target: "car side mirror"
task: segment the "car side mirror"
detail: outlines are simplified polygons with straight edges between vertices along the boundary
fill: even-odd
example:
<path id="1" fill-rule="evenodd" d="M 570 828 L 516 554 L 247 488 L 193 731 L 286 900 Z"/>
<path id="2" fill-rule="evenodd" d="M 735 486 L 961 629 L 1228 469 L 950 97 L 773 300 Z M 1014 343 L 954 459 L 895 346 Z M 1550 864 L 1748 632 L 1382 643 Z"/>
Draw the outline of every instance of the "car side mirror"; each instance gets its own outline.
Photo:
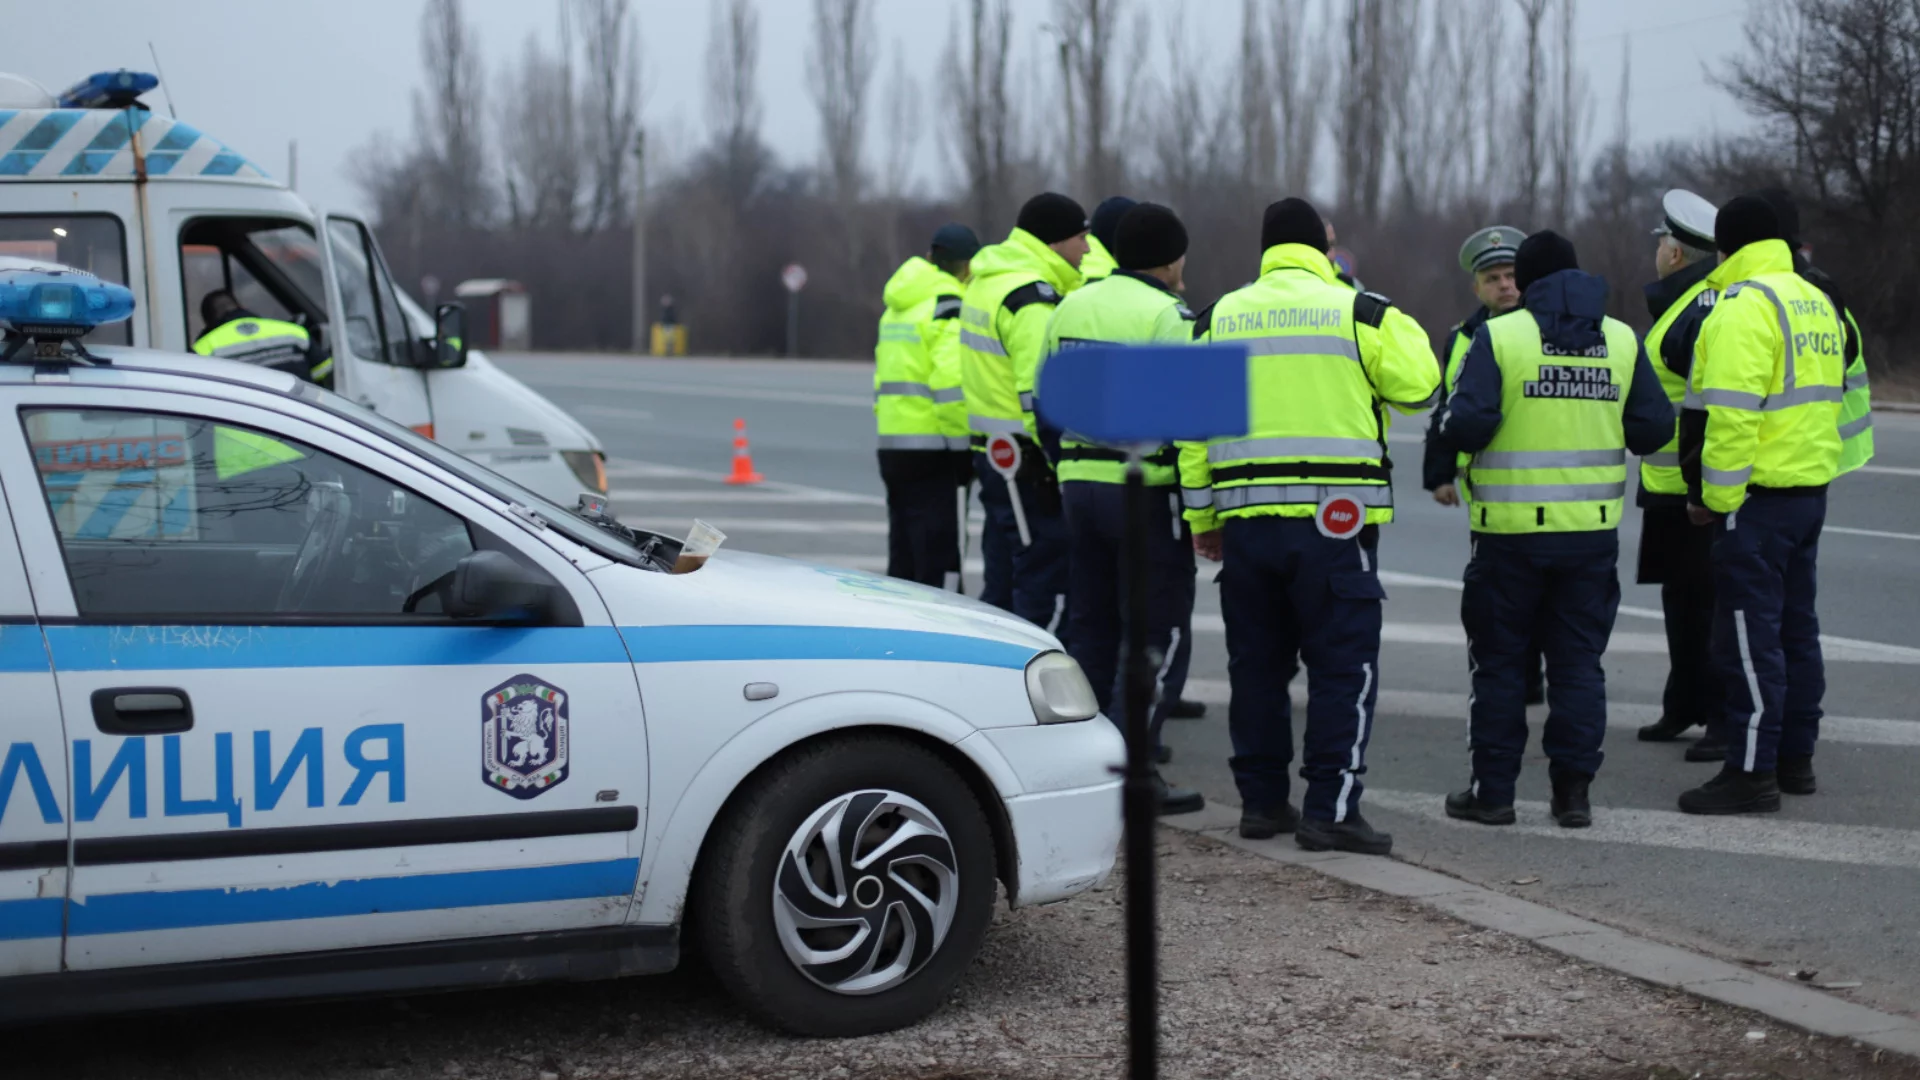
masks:
<path id="1" fill-rule="evenodd" d="M 539 623 L 549 620 L 555 606 L 554 597 L 555 585 L 536 571 L 523 565 L 504 552 L 481 549 L 468 554 L 457 563 L 443 599 L 443 611 L 456 618 L 519 623 Z"/>
<path id="2" fill-rule="evenodd" d="M 457 303 L 445 303 L 435 308 L 435 330 L 433 366 L 442 369 L 456 369 L 466 366 L 468 356 L 466 322 L 464 305 Z"/>

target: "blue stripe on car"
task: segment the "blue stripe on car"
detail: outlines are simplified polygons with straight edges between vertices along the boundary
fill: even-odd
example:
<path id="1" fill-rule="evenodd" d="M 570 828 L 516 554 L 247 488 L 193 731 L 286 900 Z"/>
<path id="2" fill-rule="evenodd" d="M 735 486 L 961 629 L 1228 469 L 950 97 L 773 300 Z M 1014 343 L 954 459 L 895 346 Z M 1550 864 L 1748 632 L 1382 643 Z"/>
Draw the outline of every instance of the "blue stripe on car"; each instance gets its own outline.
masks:
<path id="1" fill-rule="evenodd" d="M 603 861 L 535 867 L 302 883 L 283 887 L 197 889 L 93 895 L 71 904 L 68 921 L 69 936 L 133 932 L 569 900 L 630 896 L 637 886 L 639 859 L 626 858 Z"/>
<path id="2" fill-rule="evenodd" d="M 0 941 L 45 938 L 58 939 L 62 934 L 63 899 L 58 898 L 35 898 L 15 900 L 0 900 Z"/>

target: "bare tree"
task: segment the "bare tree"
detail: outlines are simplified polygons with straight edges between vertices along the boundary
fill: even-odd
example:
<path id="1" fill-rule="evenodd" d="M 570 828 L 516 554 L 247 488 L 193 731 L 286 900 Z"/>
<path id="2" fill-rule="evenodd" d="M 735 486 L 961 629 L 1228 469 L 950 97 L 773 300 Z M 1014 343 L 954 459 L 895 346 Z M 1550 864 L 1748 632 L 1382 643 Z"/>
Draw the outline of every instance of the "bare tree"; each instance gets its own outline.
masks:
<path id="1" fill-rule="evenodd" d="M 1054 0 L 1054 23 L 1060 38 L 1060 54 L 1065 94 L 1069 102 L 1069 132 L 1077 155 L 1069 160 L 1070 180 L 1083 195 L 1101 199 L 1116 192 L 1124 181 L 1118 149 L 1118 132 L 1126 128 L 1131 110 L 1133 79 L 1116 88 L 1113 72 L 1140 72 L 1139 50 L 1145 47 L 1143 35 L 1135 34 L 1130 55 L 1123 31 L 1128 6 L 1126 0 Z"/>
<path id="2" fill-rule="evenodd" d="M 761 103 L 757 87 L 759 44 L 759 14 L 754 0 L 721 0 L 713 6 L 706 62 L 706 112 L 720 160 L 727 197 L 736 205 L 745 201 L 757 185 L 763 158 L 760 140 Z"/>
<path id="3" fill-rule="evenodd" d="M 837 202 L 848 207 L 858 198 L 861 185 L 868 92 L 876 66 L 872 0 L 813 0 L 812 38 L 806 59 L 810 93 L 818 110 L 826 172 Z"/>
<path id="4" fill-rule="evenodd" d="M 1389 70 L 1403 73 L 1384 82 L 1396 182 L 1393 202 L 1402 214 L 1422 214 L 1451 201 L 1446 170 L 1435 166 L 1444 155 L 1442 103 L 1438 92 L 1445 75 L 1432 43 L 1436 23 L 1447 16 L 1419 0 L 1399 0 L 1385 16 L 1381 47 L 1386 53 Z"/>
<path id="5" fill-rule="evenodd" d="M 1549 143 L 1554 175 L 1554 219 L 1562 224 L 1571 221 L 1582 170 L 1582 149 L 1591 116 L 1591 104 L 1585 77 L 1581 74 L 1575 46 L 1574 33 L 1577 0 L 1558 0 L 1558 45 L 1555 57 L 1558 79 Z"/>
<path id="6" fill-rule="evenodd" d="M 1166 80 L 1151 136 L 1156 184 L 1176 205 L 1193 206 L 1204 187 L 1228 171 L 1226 128 L 1233 118 L 1227 109 L 1218 107 L 1220 93 L 1207 81 L 1202 66 L 1195 62 L 1183 29 L 1188 22 L 1184 4 L 1166 11 L 1167 24 L 1161 36 L 1166 54 L 1156 67 L 1164 71 Z"/>
<path id="7" fill-rule="evenodd" d="M 885 94 L 885 151 L 882 168 L 882 185 L 886 195 L 896 200 L 905 196 L 908 176 L 921 137 L 921 89 L 918 81 L 906 65 L 904 48 L 896 41 Z"/>
<path id="8" fill-rule="evenodd" d="M 641 52 L 637 22 L 630 10 L 630 0 L 573 0 L 584 35 L 584 108 L 588 137 L 591 195 L 587 210 L 587 228 L 597 230 L 617 224 L 628 216 L 632 172 L 639 133 Z"/>
<path id="9" fill-rule="evenodd" d="M 1315 31 L 1308 5 L 1302 0 L 1271 0 L 1265 34 L 1272 51 L 1271 78 L 1278 109 L 1279 182 L 1286 194 L 1305 195 L 1312 184 L 1319 145 L 1330 49 L 1326 35 Z M 1252 25 L 1246 29 L 1250 36 L 1259 31 Z"/>
<path id="10" fill-rule="evenodd" d="M 428 89 L 414 94 L 414 125 L 431 156 L 432 189 L 429 203 L 436 217 L 467 227 L 482 223 L 489 210 L 482 127 L 483 79 L 478 38 L 465 19 L 458 0 L 429 0 L 422 14 L 420 48 Z"/>
<path id="11" fill-rule="evenodd" d="M 942 81 L 946 97 L 957 111 L 956 124 L 942 126 L 953 133 L 952 151 L 966 177 L 966 198 L 975 228 L 985 235 L 996 234 L 1009 210 L 1011 170 L 1016 134 L 1008 130 L 1015 119 L 1010 111 L 1008 82 L 1011 29 L 1011 0 L 967 0 L 965 26 L 957 26 L 949 33 L 949 46 L 942 59 Z"/>
<path id="12" fill-rule="evenodd" d="M 1542 25 L 1551 0 L 1514 0 L 1522 13 L 1526 54 L 1524 82 L 1519 103 L 1523 144 L 1520 166 L 1522 203 L 1531 229 L 1538 216 L 1538 201 L 1545 169 L 1544 154 L 1541 145 L 1541 103 L 1547 92 L 1542 36 Z"/>
<path id="13" fill-rule="evenodd" d="M 573 231 L 582 182 L 577 131 L 576 98 L 566 60 L 543 49 L 536 35 L 529 34 L 523 45 L 520 61 L 505 76 L 498 121 L 509 225 Z"/>
<path id="14" fill-rule="evenodd" d="M 1378 216 L 1385 172 L 1390 107 L 1386 87 L 1388 80 L 1402 75 L 1389 69 L 1389 49 L 1385 47 L 1388 0 L 1348 0 L 1340 91 L 1338 142 L 1342 208 L 1370 219 Z"/>
<path id="15" fill-rule="evenodd" d="M 1239 139 L 1239 173 L 1242 184 L 1267 191 L 1274 186 L 1279 156 L 1278 130 L 1275 120 L 1276 97 L 1269 44 L 1260 30 L 1262 19 L 1258 0 L 1242 0 L 1242 29 L 1239 61 L 1234 83 Z"/>

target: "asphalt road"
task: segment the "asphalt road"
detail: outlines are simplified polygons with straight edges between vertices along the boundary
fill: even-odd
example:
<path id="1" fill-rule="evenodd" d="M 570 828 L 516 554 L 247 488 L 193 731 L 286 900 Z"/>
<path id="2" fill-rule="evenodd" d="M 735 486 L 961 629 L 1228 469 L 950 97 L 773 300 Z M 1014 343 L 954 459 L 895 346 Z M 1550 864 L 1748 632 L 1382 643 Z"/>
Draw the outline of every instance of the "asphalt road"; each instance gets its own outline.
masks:
<path id="1" fill-rule="evenodd" d="M 1468 549 L 1464 512 L 1433 505 L 1403 466 L 1397 520 L 1382 539 L 1381 564 L 1389 595 L 1379 712 L 1371 753 L 1367 814 L 1396 835 L 1396 856 L 1622 927 L 1725 956 L 1815 974 L 1815 982 L 1861 982 L 1844 992 L 1863 1002 L 1910 1013 L 1920 1011 L 1920 793 L 1920 710 L 1920 415 L 1877 416 L 1878 459 L 1834 487 L 1821 554 L 1821 619 L 1827 642 L 1829 687 L 1816 797 L 1788 799 L 1780 815 L 1729 820 L 1691 818 L 1676 811 L 1676 794 L 1708 777 L 1715 766 L 1683 763 L 1680 744 L 1639 744 L 1631 729 L 1656 717 L 1666 663 L 1657 589 L 1631 584 L 1638 515 L 1623 524 L 1623 607 L 1608 657 L 1609 759 L 1595 785 L 1596 827 L 1574 834 L 1555 828 L 1546 814 L 1546 764 L 1535 743 L 1521 781 L 1521 825 L 1497 830 L 1449 821 L 1440 798 L 1466 781 L 1466 655 L 1458 620 L 1459 580 Z M 878 571 L 884 567 L 885 517 L 873 451 L 870 364 L 526 355 L 497 359 L 590 426 L 607 445 L 615 504 L 626 519 L 681 534 L 697 515 L 729 533 L 729 546 Z M 1205 720 L 1169 725 L 1176 758 L 1168 774 L 1227 804 L 1238 803 L 1225 763 L 1227 680 L 1217 590 L 1203 585 L 1195 615 L 1196 649 L 1188 695 L 1212 703 Z M 749 489 L 723 486 L 735 417 L 746 419 L 756 465 L 770 482 Z M 1391 443 L 1408 467 L 1417 461 L 1424 418 L 1400 418 Z"/>

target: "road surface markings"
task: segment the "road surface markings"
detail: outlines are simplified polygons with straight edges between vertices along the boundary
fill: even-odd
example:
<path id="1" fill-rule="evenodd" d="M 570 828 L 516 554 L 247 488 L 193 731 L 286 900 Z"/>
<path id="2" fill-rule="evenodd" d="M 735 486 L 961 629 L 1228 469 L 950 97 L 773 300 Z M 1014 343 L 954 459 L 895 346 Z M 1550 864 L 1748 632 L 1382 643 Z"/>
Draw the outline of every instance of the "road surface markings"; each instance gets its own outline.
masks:
<path id="1" fill-rule="evenodd" d="M 1836 526 L 1823 526 L 1822 532 L 1887 539 L 1920 541 L 1920 534 L 1906 533 Z"/>
<path id="2" fill-rule="evenodd" d="M 1428 820 L 1445 827 L 1589 842 L 1614 843 L 1729 854 L 1920 870 L 1920 832 L 1871 826 L 1833 824 L 1798 821 L 1778 815 L 1725 817 L 1701 817 L 1673 811 L 1595 807 L 1592 827 L 1573 831 L 1553 825 L 1546 802 L 1516 800 L 1519 823 L 1496 830 L 1481 825 L 1456 821 L 1444 816 L 1443 795 L 1367 788 L 1362 803 Z M 1784 805 L 1790 814 L 1796 797 L 1786 795 Z"/>
<path id="3" fill-rule="evenodd" d="M 1826 716 L 1821 721 L 1821 740 L 1826 742 L 1893 747 L 1920 747 L 1920 722 L 1907 720 Z M 1455 693 L 1382 689 L 1378 694 L 1376 710 L 1382 716 L 1442 721 L 1464 727 L 1469 713 L 1469 696 Z M 1632 731 L 1659 718 L 1663 710 L 1657 705 L 1609 701 L 1607 723 L 1609 730 Z M 1230 704 L 1230 685 L 1227 680 L 1189 678 L 1182 695 L 1186 699 L 1222 706 Z M 1290 690 L 1296 709 L 1305 707 L 1308 693 L 1303 680 L 1296 680 Z M 1529 710 L 1535 727 L 1545 718 L 1545 706 L 1536 706 Z"/>
<path id="4" fill-rule="evenodd" d="M 672 383 L 638 380 L 615 381 L 544 378 L 535 384 L 537 388 L 560 387 L 569 389 L 614 392 L 631 391 L 642 397 L 650 394 L 733 400 L 750 400 L 855 407 L 871 410 L 874 400 L 870 393 L 860 395 L 750 387 Z M 595 407 L 604 410 L 614 407 Z"/>
<path id="5" fill-rule="evenodd" d="M 710 491 L 702 489 L 614 488 L 607 495 L 617 503 L 697 502 L 734 505 L 784 505 L 799 504 L 828 505 L 863 504 L 868 497 L 830 491 L 774 491 L 764 492 L 751 489 L 739 490 Z"/>
<path id="6" fill-rule="evenodd" d="M 638 479 L 656 480 L 663 479 L 704 481 L 723 486 L 727 474 L 628 459 L 610 459 L 606 467 L 609 480 Z M 795 483 L 769 480 L 753 486 L 753 491 L 814 496 L 824 500 L 853 504 L 885 507 L 886 501 L 883 496 L 864 494 Z M 716 496 L 743 493 L 741 488 L 722 486 L 713 491 Z"/>
<path id="7" fill-rule="evenodd" d="M 1920 468 L 1915 468 L 1879 465 L 1863 465 L 1857 471 L 1865 473 L 1911 477 L 1920 477 Z"/>

